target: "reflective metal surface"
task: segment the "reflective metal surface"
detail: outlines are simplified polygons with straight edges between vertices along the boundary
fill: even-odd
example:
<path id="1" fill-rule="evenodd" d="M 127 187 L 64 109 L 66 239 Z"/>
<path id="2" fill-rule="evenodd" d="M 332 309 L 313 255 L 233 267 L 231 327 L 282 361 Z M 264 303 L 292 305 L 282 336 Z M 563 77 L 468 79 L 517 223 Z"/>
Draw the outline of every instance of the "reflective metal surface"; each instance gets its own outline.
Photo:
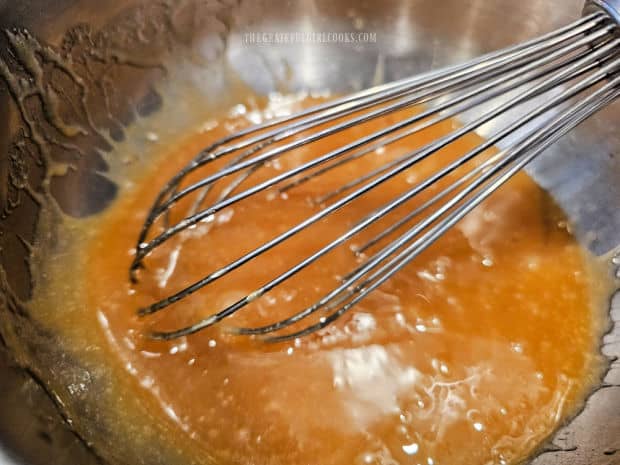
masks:
<path id="1" fill-rule="evenodd" d="M 522 41 L 571 22 L 580 16 L 583 4 L 580 0 L 443 0 L 392 0 L 380 1 L 330 0 L 276 0 L 207 2 L 196 0 L 22 0 L 0 0 L 0 29 L 10 31 L 0 35 L 0 245 L 0 346 L 8 346 L 0 355 L 0 465 L 26 464 L 87 465 L 100 461 L 59 420 L 58 410 L 74 412 L 96 425 L 98 413 L 92 397 L 72 403 L 71 387 L 80 367 L 65 356 L 53 336 L 40 329 L 27 309 L 37 277 L 28 264 L 62 252 L 66 238 L 41 233 L 41 209 L 37 192 L 54 198 L 65 215 L 81 219 L 106 208 L 118 190 L 103 174 L 117 145 L 135 137 L 151 119 L 170 114 L 170 132 L 191 122 L 183 88 L 189 82 L 200 95 L 206 110 L 233 104 L 240 86 L 260 93 L 309 89 L 345 92 L 454 63 Z M 596 254 L 608 253 L 620 245 L 620 105 L 616 104 L 587 122 L 540 157 L 530 170 L 536 179 L 554 194 L 574 222 L 577 235 Z M 610 465 L 620 462 L 620 369 L 616 361 L 577 419 L 557 433 L 532 462 L 537 465 L 570 464 Z M 310 32 L 362 31 L 376 33 L 376 43 L 248 43 L 246 34 L 267 31 Z M 166 459 L 141 451 L 114 451 L 114 436 L 96 451 L 108 462 L 128 465 L 166 463 Z M 620 356 L 620 325 L 612 323 L 601 349 L 608 357 Z M 619 298 L 610 319 L 620 321 Z M 45 160 L 59 170 L 48 176 Z M 42 244 L 48 256 L 38 256 L 36 244 Z M 66 402 L 61 410 L 49 398 Z M 147 154 L 131 163 L 148 163 Z M 28 366 L 28 371 L 13 369 L 9 365 Z M 70 159 L 72 169 L 59 169 Z M 98 433 L 104 437 L 108 432 L 102 426 Z"/>
<path id="2" fill-rule="evenodd" d="M 588 0 L 584 7 L 584 15 L 586 15 L 597 10 L 605 11 L 608 15 L 616 21 L 620 23 L 620 3 L 616 0 Z"/>

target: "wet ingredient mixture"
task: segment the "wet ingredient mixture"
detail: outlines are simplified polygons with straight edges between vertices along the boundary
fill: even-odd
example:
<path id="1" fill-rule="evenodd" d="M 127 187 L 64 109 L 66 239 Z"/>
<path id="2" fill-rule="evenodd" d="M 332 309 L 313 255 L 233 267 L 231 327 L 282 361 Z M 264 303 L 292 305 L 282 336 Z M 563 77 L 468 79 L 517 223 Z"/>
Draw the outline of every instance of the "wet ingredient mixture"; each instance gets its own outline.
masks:
<path id="1" fill-rule="evenodd" d="M 276 189 L 237 204 L 162 246 L 148 258 L 136 285 L 129 283 L 128 272 L 138 231 L 158 190 L 175 171 L 208 144 L 276 108 L 280 111 L 311 103 L 309 98 L 300 103 L 271 102 L 268 111 L 238 112 L 210 123 L 207 129 L 190 136 L 167 154 L 106 213 L 88 248 L 85 298 L 110 342 L 107 357 L 135 379 L 130 399 L 157 404 L 149 420 L 170 424 L 164 442 L 191 443 L 193 459 L 221 464 L 289 465 L 510 464 L 530 454 L 581 402 L 597 367 L 593 290 L 596 279 L 589 269 L 585 255 L 569 232 L 563 214 L 546 193 L 524 174 L 519 174 L 411 264 L 330 327 L 306 338 L 274 345 L 226 333 L 226 325 L 259 325 L 274 322 L 318 300 L 364 259 L 353 255 L 350 247 L 364 243 L 437 190 L 433 189 L 399 209 L 395 214 L 249 306 L 230 321 L 194 335 L 167 342 L 154 341 L 145 336 L 152 329 L 174 329 L 196 321 L 237 300 L 338 236 L 374 209 L 482 141 L 472 133 L 339 212 L 206 289 L 152 317 L 139 319 L 136 310 L 176 291 L 277 235 L 322 208 L 310 200 L 446 133 L 459 123 L 448 121 L 375 152 L 281 195 Z M 350 129 L 337 137 L 314 143 L 260 170 L 254 177 L 257 182 L 404 117 L 401 113 Z M 173 221 L 186 214 L 187 203 L 173 211 Z"/>

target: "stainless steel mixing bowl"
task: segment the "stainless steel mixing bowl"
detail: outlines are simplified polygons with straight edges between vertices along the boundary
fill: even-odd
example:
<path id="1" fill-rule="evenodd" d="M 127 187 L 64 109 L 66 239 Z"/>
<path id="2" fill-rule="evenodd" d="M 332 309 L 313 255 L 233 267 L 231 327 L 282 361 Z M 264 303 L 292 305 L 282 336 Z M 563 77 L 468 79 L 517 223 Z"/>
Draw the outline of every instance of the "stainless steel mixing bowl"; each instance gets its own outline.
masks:
<path id="1" fill-rule="evenodd" d="M 580 17 L 581 0 L 388 0 L 377 1 L 343 0 L 141 0 L 0 0 L 0 83 L 0 296 L 0 465 L 27 464 L 86 465 L 100 461 L 130 465 L 165 463 L 165 459 L 146 450 L 122 451 L 117 438 L 103 426 L 97 406 L 96 375 L 68 355 L 63 343 L 30 312 L 29 302 L 46 274 L 36 271 L 55 255 L 63 254 L 72 238 L 58 232 L 56 222 L 61 216 L 83 221 L 106 208 L 116 195 L 124 174 L 149 161 L 149 130 L 158 126 L 157 138 L 170 139 L 218 109 L 237 103 L 240 93 L 329 89 L 339 93 L 457 62 L 527 39 Z M 531 166 L 532 175 L 557 198 L 573 222 L 579 239 L 596 254 L 609 253 L 620 245 L 620 102 L 584 124 Z M 611 363 L 620 353 L 620 301 L 615 306 L 610 307 L 610 327 L 600 348 L 610 359 L 610 368 L 581 413 L 540 448 L 533 464 L 620 464 L 620 365 Z M 369 32 L 365 43 L 255 43 L 246 33 L 277 32 Z M 59 420 L 64 415 L 76 433 Z M 609 255 L 609 273 L 616 273 L 612 260 Z M 111 168 L 117 177 L 106 175 Z"/>

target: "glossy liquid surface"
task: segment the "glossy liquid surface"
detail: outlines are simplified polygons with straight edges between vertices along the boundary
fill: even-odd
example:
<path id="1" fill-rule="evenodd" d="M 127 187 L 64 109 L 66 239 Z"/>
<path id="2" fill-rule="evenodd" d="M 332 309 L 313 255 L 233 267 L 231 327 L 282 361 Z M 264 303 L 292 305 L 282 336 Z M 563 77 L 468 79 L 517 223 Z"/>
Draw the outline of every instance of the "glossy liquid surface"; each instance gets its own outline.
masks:
<path id="1" fill-rule="evenodd" d="M 457 123 L 448 121 L 375 152 L 283 194 L 270 190 L 225 210 L 158 249 L 147 260 L 138 285 L 129 284 L 127 274 L 137 234 L 159 187 L 184 163 L 217 138 L 265 113 L 222 118 L 183 142 L 110 210 L 89 247 L 85 282 L 91 283 L 85 295 L 109 341 L 109 361 L 123 366 L 135 380 L 133 398 L 154 400 L 158 406 L 149 420 L 170 424 L 167 440 L 193 441 L 195 456 L 225 464 L 287 465 L 404 464 L 506 464 L 523 458 L 539 445 L 580 401 L 596 368 L 596 340 L 592 294 L 593 281 L 583 252 L 567 230 L 565 218 L 546 193 L 522 172 L 392 279 L 327 329 L 297 341 L 273 345 L 226 333 L 227 325 L 259 325 L 274 322 L 308 306 L 339 284 L 337 279 L 361 264 L 350 247 L 359 246 L 436 192 L 434 187 L 237 314 L 233 319 L 195 335 L 168 342 L 155 342 L 143 336 L 151 329 L 173 329 L 192 323 L 241 298 L 350 228 L 366 215 L 482 141 L 472 133 L 345 208 L 216 283 L 151 318 L 137 319 L 136 310 L 180 289 L 242 255 L 325 207 L 309 201 L 453 130 Z M 347 131 L 339 136 L 308 146 L 257 172 L 255 183 L 404 117 L 401 113 Z M 186 213 L 187 203 L 173 210 L 173 221 Z"/>

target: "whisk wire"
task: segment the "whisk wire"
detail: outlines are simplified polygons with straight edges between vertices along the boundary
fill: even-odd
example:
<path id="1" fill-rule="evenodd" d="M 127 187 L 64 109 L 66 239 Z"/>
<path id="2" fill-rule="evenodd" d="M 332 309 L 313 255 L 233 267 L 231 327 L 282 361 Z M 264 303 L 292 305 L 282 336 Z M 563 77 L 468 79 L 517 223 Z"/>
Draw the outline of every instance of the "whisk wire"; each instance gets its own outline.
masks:
<path id="1" fill-rule="evenodd" d="M 316 262 L 321 258 L 498 144 L 505 143 L 507 147 L 478 164 L 427 200 L 387 226 L 354 250 L 364 261 L 354 270 L 346 274 L 337 286 L 313 304 L 280 321 L 252 328 L 228 328 L 237 334 L 260 336 L 271 342 L 279 342 L 303 336 L 322 329 L 339 318 L 412 261 L 515 174 L 566 133 L 620 96 L 620 38 L 615 35 L 618 25 L 602 12 L 595 12 L 570 25 L 531 41 L 477 58 L 468 63 L 387 84 L 245 129 L 214 144 L 197 156 L 166 184 L 156 199 L 140 233 L 130 274 L 134 275 L 147 255 L 163 243 L 190 227 L 243 200 L 273 187 L 285 192 L 338 167 L 372 153 L 378 149 L 473 110 L 483 111 L 453 131 L 419 148 L 410 151 L 316 198 L 317 211 L 297 224 L 181 290 L 137 311 L 143 316 L 158 312 L 229 274 L 375 189 L 468 134 L 505 118 L 519 109 L 521 113 L 469 151 L 363 217 L 351 228 L 241 299 L 194 324 L 174 331 L 152 333 L 155 339 L 170 339 L 194 333 L 222 321 Z M 261 167 L 297 149 L 364 123 L 421 104 L 426 105 L 420 112 L 329 151 L 248 187 L 244 185 Z M 188 175 L 210 162 L 231 154 L 234 158 L 222 168 L 186 186 L 181 185 Z M 194 203 L 183 219 L 171 226 L 169 214 L 174 205 L 193 193 L 197 193 Z M 309 317 L 320 310 L 324 312 L 318 321 L 283 335 L 280 331 Z M 224 186 L 209 206 L 202 208 L 214 186 L 231 176 L 233 180 Z M 163 215 L 163 231 L 148 239 L 153 227 Z M 417 217 L 417 222 L 392 239 L 387 239 Z M 365 253 L 385 240 L 389 242 L 367 258 Z M 539 105 L 523 112 L 521 108 L 536 101 Z M 485 110 L 495 99 L 506 99 Z"/>
<path id="2" fill-rule="evenodd" d="M 247 156 L 257 152 L 266 146 L 285 138 L 332 120 L 366 108 L 367 104 L 377 104 L 399 95 L 400 90 L 410 92 L 414 89 L 419 90 L 429 83 L 436 84 L 447 77 L 453 80 L 473 69 L 480 74 L 494 68 L 503 66 L 506 62 L 514 64 L 515 58 L 525 59 L 533 52 L 539 55 L 566 40 L 572 39 L 600 25 L 606 17 L 600 13 L 595 13 L 575 23 L 573 28 L 567 27 L 542 37 L 508 49 L 490 54 L 463 65 L 458 65 L 443 71 L 428 73 L 419 77 L 407 79 L 390 85 L 380 86 L 378 90 L 358 93 L 360 97 L 371 97 L 368 101 L 355 102 L 354 97 L 343 99 L 342 102 L 329 105 L 319 105 L 315 111 L 311 109 L 294 116 L 282 119 L 280 122 L 290 121 L 302 117 L 300 121 L 288 124 L 285 131 L 278 127 L 267 133 L 258 135 L 237 144 L 215 150 L 215 148 L 249 134 L 272 126 L 276 123 L 268 123 L 240 132 L 235 136 L 229 137 L 215 144 L 197 157 L 165 186 L 151 210 L 139 237 L 137 249 L 145 254 L 151 249 L 142 246 L 150 227 L 159 214 L 183 196 L 176 193 L 177 185 L 190 173 L 207 163 L 237 150 L 262 142 L 244 153 L 237 159 L 243 159 Z M 307 139 L 271 152 L 268 156 L 272 157 L 311 142 Z M 185 189 L 184 196 L 218 179 L 206 179 L 194 185 L 191 190 Z M 302 118 L 316 113 L 324 109 L 328 111 L 313 118 Z M 161 205 L 168 193 L 172 195 L 165 205 Z M 334 132 L 342 130 L 345 126 L 335 126 Z M 221 170 L 220 178 L 231 173 Z M 132 269 L 139 265 L 138 255 Z M 409 104 L 421 103 L 413 99 Z M 351 124 L 364 122 L 358 119 Z M 247 166 L 240 166 L 239 171 Z M 330 134 L 324 132 L 323 137 Z"/>
<path id="3" fill-rule="evenodd" d="M 419 131 L 457 115 L 483 102 L 505 93 L 505 89 L 498 87 L 516 77 L 551 62 L 556 59 L 608 34 L 614 26 L 608 26 L 593 34 L 592 37 L 584 38 L 557 51 L 535 61 L 524 67 L 490 82 L 450 101 L 416 115 L 368 136 L 364 137 L 270 179 L 234 196 L 223 200 L 202 211 L 190 216 L 167 230 L 147 243 L 142 243 L 136 254 L 135 263 L 137 263 L 153 249 L 181 231 L 199 222 L 236 202 L 279 183 L 284 180 L 339 156 L 349 151 L 397 130 L 405 127 L 450 107 L 456 107 L 433 120 L 422 124 L 415 132 Z M 162 206 L 167 208 L 184 196 L 202 187 L 212 184 L 226 176 L 269 160 L 281 154 L 345 129 L 369 120 L 377 116 L 373 113 L 372 117 L 358 117 L 307 137 L 301 142 L 295 141 L 256 157 L 223 169 L 180 192 Z M 562 79 L 578 66 L 585 64 L 581 61 L 557 77 Z M 378 116 L 401 109 L 400 103 L 396 108 L 390 107 L 389 111 L 383 108 Z M 486 116 L 490 120 L 506 109 L 502 106 L 496 112 Z M 458 108 L 457 104 L 472 99 L 470 104 Z M 532 77 L 522 78 L 518 85 L 526 84 Z M 591 54 L 586 57 L 592 60 L 601 55 L 600 50 L 598 54 Z M 537 71 L 534 76 L 538 78 L 543 71 Z M 532 94 L 527 94 L 522 98 L 530 98 Z M 610 48 L 604 48 L 604 53 L 608 52 Z M 548 71 L 553 71 L 557 67 L 553 67 Z M 489 94 L 483 93 L 491 89 Z"/>
<path id="4" fill-rule="evenodd" d="M 274 247 L 311 225 L 337 210 L 372 189 L 422 160 L 466 134 L 486 123 L 505 111 L 523 102 L 539 91 L 557 84 L 558 80 L 571 75 L 579 66 L 593 62 L 620 43 L 619 38 L 573 64 L 559 74 L 531 88 L 470 123 L 452 133 L 440 138 L 422 149 L 411 153 L 399 160 L 397 164 L 377 178 L 269 241 L 183 290 L 159 302 L 140 310 L 141 315 L 154 313 L 213 282 Z M 306 169 L 310 162 L 273 178 L 226 200 L 209 208 L 207 216 L 214 214 L 223 208 L 292 176 L 288 173 Z M 234 305 L 235 311 L 241 308 L 288 278 L 291 274 L 285 273 L 276 280 L 265 287 Z M 497 142 L 493 137 L 480 146 L 475 154 L 479 153 Z M 295 267 L 295 273 L 308 266 L 307 259 Z M 231 314 L 231 311 L 226 311 L 218 318 L 209 321 L 214 323 Z M 443 176 L 457 167 L 454 163 L 442 171 Z M 342 243 L 339 239 L 333 245 L 320 256 Z M 578 84 L 580 89 L 587 87 L 586 82 Z M 353 235 L 352 231 L 358 232 L 356 227 L 347 235 L 347 239 Z M 313 255 L 311 257 L 313 262 L 318 256 Z M 196 221 L 191 216 L 187 221 Z M 176 231 L 174 226 L 167 231 Z M 501 89 L 494 92 L 501 95 Z M 158 244 L 157 238 L 153 241 Z"/>

